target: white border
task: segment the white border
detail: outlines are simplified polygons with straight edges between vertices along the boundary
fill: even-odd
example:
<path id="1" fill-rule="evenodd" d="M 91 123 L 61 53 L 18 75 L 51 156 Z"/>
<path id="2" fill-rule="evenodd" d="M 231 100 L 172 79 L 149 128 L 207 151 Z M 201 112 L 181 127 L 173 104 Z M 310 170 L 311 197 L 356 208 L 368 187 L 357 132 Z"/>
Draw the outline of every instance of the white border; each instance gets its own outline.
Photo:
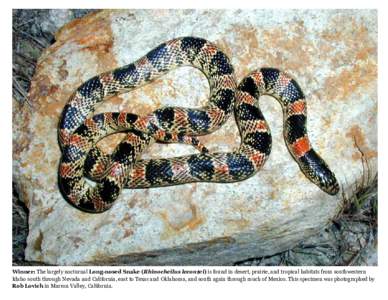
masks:
<path id="1" fill-rule="evenodd" d="M 208 0 L 184 1 L 146 1 L 90 1 L 69 0 L 54 4 L 50 1 L 27 1 L 16 0 L 12 1 L 2 1 L 0 24 L 2 41 L 5 45 L 1 49 L 1 83 L 2 116 L 0 120 L 1 148 L 0 152 L 2 170 L 1 183 L 2 204 L 1 213 L 2 243 L 1 250 L 1 290 L 9 292 L 30 298 L 48 299 L 53 297 L 85 294 L 79 290 L 10 290 L 12 237 L 11 224 L 12 167 L 11 163 L 12 111 L 10 99 L 12 99 L 12 52 L 10 51 L 12 43 L 12 8 L 378 8 L 379 40 L 378 54 L 379 64 L 378 72 L 379 80 L 378 88 L 379 102 L 378 134 L 379 140 L 379 182 L 386 182 L 385 169 L 387 161 L 384 155 L 387 151 L 387 143 L 382 135 L 387 130 L 387 119 L 384 114 L 388 111 L 386 100 L 387 94 L 384 83 L 387 77 L 386 51 L 385 47 L 387 32 L 387 12 L 382 1 L 336 1 L 332 0 L 318 1 L 279 1 L 275 0 L 267 1 L 225 1 L 213 3 Z M 376 284 L 362 285 L 357 286 L 345 284 L 330 285 L 324 284 L 290 284 L 288 289 L 283 283 L 281 290 L 277 284 L 252 286 L 231 284 L 212 285 L 206 288 L 202 287 L 177 285 L 134 285 L 124 290 L 88 290 L 88 295 L 97 299 L 119 297 L 150 299 L 170 298 L 175 299 L 189 299 L 201 297 L 205 299 L 238 299 L 242 297 L 276 299 L 280 297 L 290 299 L 296 298 L 301 299 L 338 299 L 344 297 L 348 299 L 364 299 L 371 296 L 379 299 L 383 298 L 385 288 L 384 284 L 387 274 L 387 260 L 385 254 L 387 250 L 386 228 L 387 224 L 385 215 L 388 210 L 386 203 L 387 190 L 385 186 L 379 186 L 379 248 L 378 267 L 366 268 L 378 278 Z"/>

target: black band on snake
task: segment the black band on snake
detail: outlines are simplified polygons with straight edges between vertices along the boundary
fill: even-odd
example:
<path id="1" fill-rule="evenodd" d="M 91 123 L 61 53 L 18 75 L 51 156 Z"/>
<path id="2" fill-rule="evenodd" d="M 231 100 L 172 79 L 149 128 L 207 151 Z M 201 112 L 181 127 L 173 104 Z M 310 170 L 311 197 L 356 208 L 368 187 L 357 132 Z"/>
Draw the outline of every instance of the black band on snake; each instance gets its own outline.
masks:
<path id="1" fill-rule="evenodd" d="M 306 177 L 327 193 L 333 195 L 338 194 L 339 186 L 335 177 L 321 157 L 314 151 L 308 139 L 306 127 L 306 102 L 304 94 L 295 80 L 285 73 L 273 68 L 263 68 L 251 73 L 237 86 L 233 68 L 227 56 L 213 44 L 203 39 L 194 37 L 175 38 L 162 44 L 132 64 L 95 76 L 81 85 L 72 96 L 64 108 L 59 125 L 59 142 L 63 153 L 59 167 L 59 184 L 62 194 L 71 204 L 84 211 L 96 213 L 105 211 L 111 207 L 123 188 L 150 188 L 196 182 L 232 182 L 241 181 L 253 175 L 263 166 L 270 154 L 272 140 L 269 128 L 259 107 L 259 99 L 261 95 L 270 95 L 277 99 L 282 106 L 284 117 L 284 138 L 289 151 Z M 91 116 L 96 104 L 109 96 L 127 92 L 147 83 L 179 66 L 193 66 L 203 72 L 209 82 L 210 90 L 210 97 L 207 105 L 198 109 L 179 107 L 163 107 L 146 116 L 141 116 L 124 112 L 98 114 Z M 210 133 L 221 127 L 233 112 L 241 135 L 241 144 L 238 150 L 231 152 L 221 152 L 209 153 L 205 146 L 200 143 L 197 136 Z M 166 159 L 143 160 L 139 158 L 141 154 L 154 141 L 159 142 L 191 144 L 198 149 L 201 153 Z M 95 144 L 107 135 L 120 131 L 126 132 L 127 136 L 117 147 L 111 155 L 104 154 Z M 93 187 L 85 181 L 86 176 L 98 183 Z"/>

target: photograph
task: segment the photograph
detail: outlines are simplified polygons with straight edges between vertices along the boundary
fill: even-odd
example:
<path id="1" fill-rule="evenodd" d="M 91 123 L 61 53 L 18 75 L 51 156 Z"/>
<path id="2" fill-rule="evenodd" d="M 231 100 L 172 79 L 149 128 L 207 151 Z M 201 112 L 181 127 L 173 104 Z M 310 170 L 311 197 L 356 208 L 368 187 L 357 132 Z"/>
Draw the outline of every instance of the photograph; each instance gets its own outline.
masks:
<path id="1" fill-rule="evenodd" d="M 12 9 L 12 193 L 13 266 L 362 266 L 377 266 L 377 9 Z"/>

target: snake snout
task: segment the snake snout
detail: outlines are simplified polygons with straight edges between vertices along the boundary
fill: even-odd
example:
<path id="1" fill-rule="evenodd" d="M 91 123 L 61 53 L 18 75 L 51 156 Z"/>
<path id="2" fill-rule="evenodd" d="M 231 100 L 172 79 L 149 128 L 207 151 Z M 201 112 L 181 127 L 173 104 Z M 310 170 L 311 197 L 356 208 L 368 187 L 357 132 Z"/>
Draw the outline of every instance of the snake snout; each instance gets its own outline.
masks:
<path id="1" fill-rule="evenodd" d="M 331 195 L 336 195 L 339 191 L 340 190 L 338 182 L 333 172 L 324 164 L 318 169 L 319 171 L 317 175 L 318 181 L 318 185 L 322 190 Z"/>
<path id="2" fill-rule="evenodd" d="M 339 185 L 335 176 L 323 159 L 312 149 L 302 156 L 298 161 L 302 171 L 306 176 L 322 190 L 327 193 L 331 195 L 336 195 L 339 191 Z"/>
<path id="3" fill-rule="evenodd" d="M 333 174 L 333 176 L 331 176 L 325 186 L 325 187 L 324 191 L 331 195 L 336 195 L 339 191 L 340 190 L 339 185 L 336 179 Z"/>

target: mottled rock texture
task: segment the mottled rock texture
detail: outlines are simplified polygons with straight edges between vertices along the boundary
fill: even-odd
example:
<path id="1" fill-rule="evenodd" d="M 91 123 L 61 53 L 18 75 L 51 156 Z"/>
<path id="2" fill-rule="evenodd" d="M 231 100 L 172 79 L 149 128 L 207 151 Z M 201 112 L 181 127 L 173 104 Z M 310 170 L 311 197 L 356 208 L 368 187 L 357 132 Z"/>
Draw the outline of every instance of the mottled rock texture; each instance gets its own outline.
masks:
<path id="1" fill-rule="evenodd" d="M 134 61 L 162 42 L 178 36 L 193 35 L 203 37 L 217 44 L 231 59 L 239 80 L 252 70 L 264 66 L 276 67 L 287 71 L 297 79 L 308 99 L 308 131 L 313 144 L 335 173 L 345 194 L 353 192 L 355 183 L 363 179 L 363 159 L 367 159 L 371 175 L 377 173 L 377 13 L 373 10 L 316 10 L 312 11 L 284 10 L 279 11 L 263 10 L 132 10 L 96 12 L 66 25 L 56 34 L 56 42 L 40 57 L 29 95 L 31 107 L 21 107 L 14 101 L 13 177 L 20 195 L 30 209 L 26 259 L 53 264 L 221 265 L 252 257 L 269 255 L 285 250 L 318 231 L 336 214 L 342 195 L 333 197 L 324 193 L 304 177 L 286 149 L 282 135 L 282 114 L 280 105 L 272 98 L 262 97 L 261 107 L 270 125 L 273 137 L 272 154 L 263 169 L 249 180 L 232 184 L 201 183 L 170 187 L 139 190 L 125 190 L 111 210 L 97 215 L 84 213 L 69 205 L 60 194 L 57 184 L 57 170 L 60 154 L 57 138 L 57 125 L 62 108 L 73 91 L 84 81 L 97 74 Z M 123 110 L 140 114 L 146 114 L 164 105 L 199 106 L 205 104 L 209 92 L 207 81 L 199 71 L 185 66 L 131 93 L 113 97 L 97 107 L 97 112 Z M 200 139 L 213 151 L 228 151 L 239 146 L 239 135 L 232 117 L 219 131 Z M 169 157 L 195 152 L 188 146 L 154 144 L 142 157 Z M 121 138 L 118 134 L 100 142 L 109 150 Z"/>

